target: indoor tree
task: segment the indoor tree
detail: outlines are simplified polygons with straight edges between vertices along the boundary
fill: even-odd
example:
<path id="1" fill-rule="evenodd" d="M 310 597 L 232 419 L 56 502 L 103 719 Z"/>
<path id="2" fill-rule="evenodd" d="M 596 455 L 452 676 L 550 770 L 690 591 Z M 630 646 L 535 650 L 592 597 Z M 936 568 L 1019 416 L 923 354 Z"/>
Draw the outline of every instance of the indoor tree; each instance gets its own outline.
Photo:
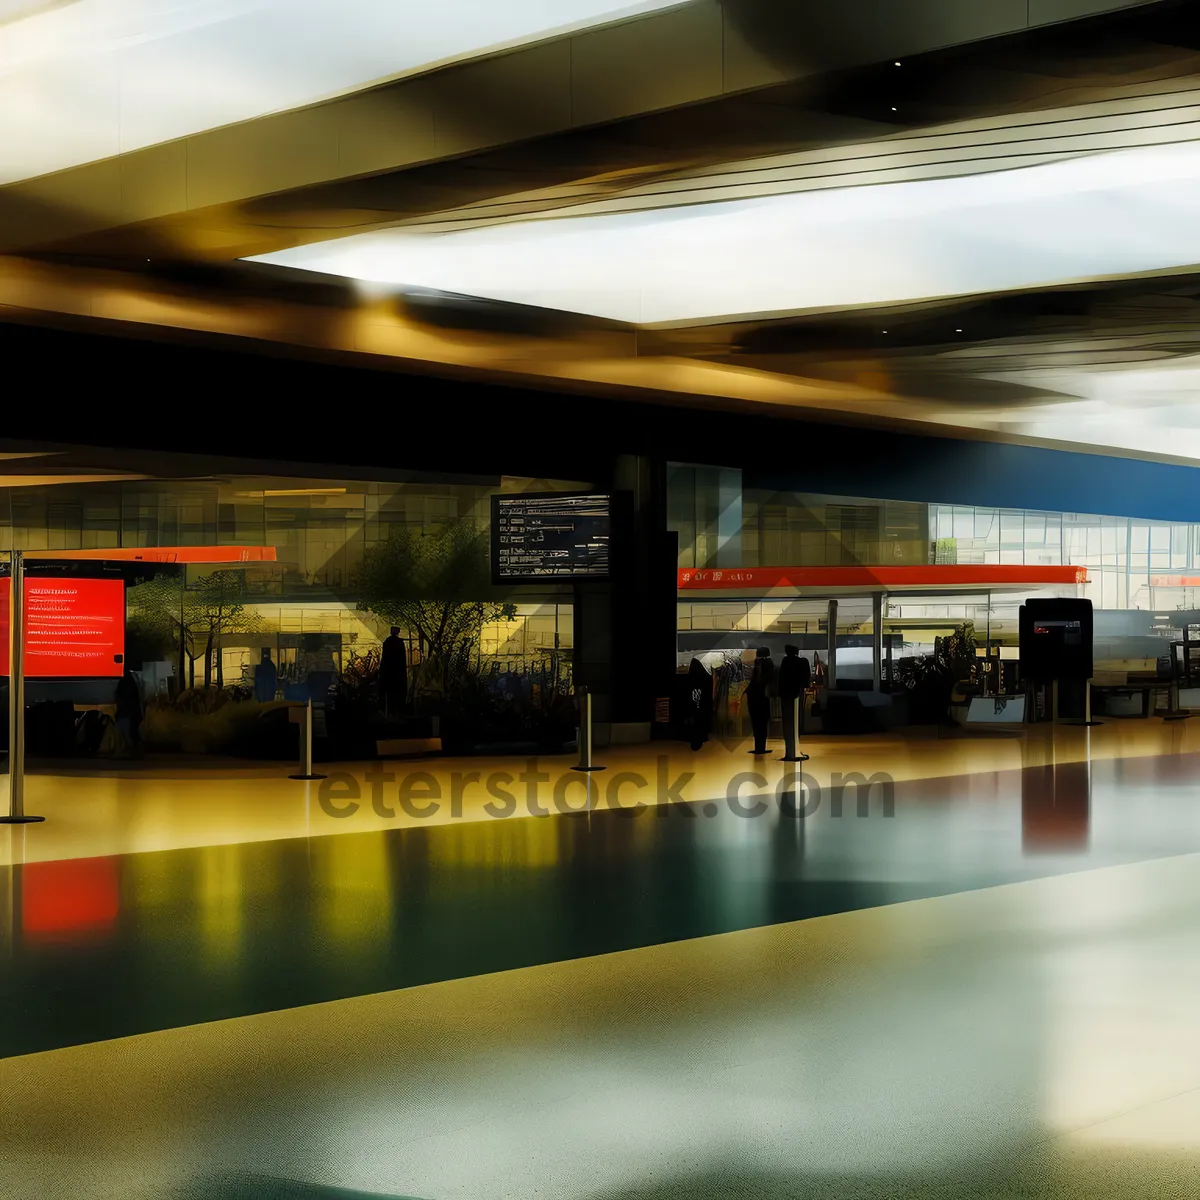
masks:
<path id="1" fill-rule="evenodd" d="M 439 689 L 446 694 L 456 671 L 469 665 L 485 623 L 515 618 L 516 605 L 498 600 L 490 577 L 487 533 L 462 519 L 427 530 L 406 525 L 393 526 L 385 540 L 367 546 L 353 579 L 359 598 L 356 606 L 391 626 L 398 626 L 416 634 L 423 655 Z"/>
<path id="2" fill-rule="evenodd" d="M 248 592 L 244 569 L 218 569 L 188 585 L 181 570 L 165 571 L 139 581 L 128 590 L 129 622 L 145 639 L 171 645 L 178 650 L 178 677 L 182 687 L 186 672 L 188 688 L 195 688 L 195 662 L 203 654 L 204 662 L 203 686 L 207 689 L 212 684 L 214 650 L 216 654 L 216 682 L 218 689 L 224 685 L 220 648 L 223 635 L 254 632 L 261 627 L 260 616 L 247 606 Z"/>

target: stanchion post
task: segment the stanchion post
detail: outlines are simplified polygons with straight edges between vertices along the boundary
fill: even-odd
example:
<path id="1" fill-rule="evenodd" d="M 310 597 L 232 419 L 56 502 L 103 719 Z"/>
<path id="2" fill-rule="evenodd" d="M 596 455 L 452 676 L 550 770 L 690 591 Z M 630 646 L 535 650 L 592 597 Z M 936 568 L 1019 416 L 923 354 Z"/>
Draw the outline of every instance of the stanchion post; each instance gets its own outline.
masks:
<path id="1" fill-rule="evenodd" d="M 1179 684 L 1177 678 L 1171 682 L 1168 691 L 1168 711 L 1164 716 L 1164 721 L 1179 721 L 1189 719 L 1192 714 L 1181 709 L 1179 703 Z M 1150 707 L 1149 700 L 1146 707 Z"/>
<path id="2" fill-rule="evenodd" d="M 796 744 L 798 740 L 801 727 L 801 717 L 803 701 L 803 693 L 791 700 L 793 707 L 793 734 L 792 741 L 797 753 L 793 756 L 784 756 L 782 761 L 789 762 L 797 762 L 808 761 L 810 756 L 800 751 Z"/>
<path id="3" fill-rule="evenodd" d="M 0 824 L 21 824 L 41 822 L 44 817 L 27 815 L 24 811 L 25 748 L 25 689 L 23 653 L 24 645 L 24 565 L 22 552 L 14 549 L 11 554 L 9 621 L 10 631 L 9 670 L 9 814 L 0 818 Z"/>
<path id="4" fill-rule="evenodd" d="M 313 711 L 311 695 L 306 702 L 304 718 L 301 728 L 301 738 L 300 773 L 292 774 L 289 778 L 301 780 L 317 780 L 327 778 L 322 774 L 314 774 L 312 767 L 313 723 Z"/>
<path id="5" fill-rule="evenodd" d="M 592 725 L 592 695 L 588 689 L 584 688 L 578 691 L 579 701 L 579 736 L 580 762 L 571 769 L 582 772 L 593 772 L 605 770 L 603 766 L 594 765 L 592 761 L 593 740 Z"/>

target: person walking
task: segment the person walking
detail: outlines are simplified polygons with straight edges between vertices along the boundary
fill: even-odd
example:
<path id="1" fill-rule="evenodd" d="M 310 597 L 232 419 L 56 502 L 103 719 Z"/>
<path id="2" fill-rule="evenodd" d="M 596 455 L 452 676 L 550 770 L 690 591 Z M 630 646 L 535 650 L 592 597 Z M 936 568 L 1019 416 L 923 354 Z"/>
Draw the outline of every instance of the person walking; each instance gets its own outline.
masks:
<path id="1" fill-rule="evenodd" d="M 798 646 L 788 645 L 778 672 L 778 690 L 781 702 L 783 735 L 785 744 L 784 761 L 802 761 L 808 757 L 797 753 L 797 737 L 799 730 L 803 728 L 803 713 L 804 695 L 811 681 L 811 673 L 808 660 L 800 656 Z"/>
<path id="2" fill-rule="evenodd" d="M 768 647 L 760 647 L 757 651 L 746 693 L 747 702 L 754 738 L 754 747 L 751 753 L 765 756 L 771 709 L 771 699 L 775 692 L 776 677 L 774 664 Z"/>

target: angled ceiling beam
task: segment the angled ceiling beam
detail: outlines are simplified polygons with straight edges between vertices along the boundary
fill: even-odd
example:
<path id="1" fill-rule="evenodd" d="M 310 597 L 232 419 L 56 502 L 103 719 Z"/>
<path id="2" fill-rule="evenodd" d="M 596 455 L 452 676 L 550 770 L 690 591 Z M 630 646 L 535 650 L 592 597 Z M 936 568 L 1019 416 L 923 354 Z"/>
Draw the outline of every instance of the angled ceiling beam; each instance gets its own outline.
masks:
<path id="1" fill-rule="evenodd" d="M 201 133 L 0 188 L 0 253 L 55 246 L 113 229 L 139 230 L 138 248 L 170 246 L 201 257 L 232 258 L 311 237 L 326 216 L 304 212 L 303 190 L 480 154 L 504 146 L 713 100 L 895 57 L 908 56 L 1164 0 L 995 0 L 982 5 L 955 0 L 793 0 L 693 0 L 667 11 L 573 34 L 301 108 Z M 248 248 L 244 207 L 263 197 L 296 196 L 273 238 L 257 229 L 258 244 Z"/>

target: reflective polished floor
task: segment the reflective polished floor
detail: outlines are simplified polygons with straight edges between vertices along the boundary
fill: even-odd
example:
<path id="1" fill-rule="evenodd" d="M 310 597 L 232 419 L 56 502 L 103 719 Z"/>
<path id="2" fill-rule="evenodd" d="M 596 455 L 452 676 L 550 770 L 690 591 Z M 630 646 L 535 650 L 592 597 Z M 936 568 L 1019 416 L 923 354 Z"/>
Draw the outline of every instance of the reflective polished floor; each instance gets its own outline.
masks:
<path id="1" fill-rule="evenodd" d="M 45 810 L 46 825 L 0 830 L 8 865 L 0 869 L 0 1195 L 283 1197 L 1131 1196 L 1200 1194 L 1200 724 L 1150 720 L 1001 737 L 814 739 L 802 774 L 736 746 L 627 748 L 604 755 L 608 771 L 585 779 L 566 760 L 388 764 L 389 780 L 360 765 L 327 766 L 325 783 L 286 781 L 284 768 L 142 763 L 96 775 L 49 771 L 30 779 L 28 808 Z"/>

